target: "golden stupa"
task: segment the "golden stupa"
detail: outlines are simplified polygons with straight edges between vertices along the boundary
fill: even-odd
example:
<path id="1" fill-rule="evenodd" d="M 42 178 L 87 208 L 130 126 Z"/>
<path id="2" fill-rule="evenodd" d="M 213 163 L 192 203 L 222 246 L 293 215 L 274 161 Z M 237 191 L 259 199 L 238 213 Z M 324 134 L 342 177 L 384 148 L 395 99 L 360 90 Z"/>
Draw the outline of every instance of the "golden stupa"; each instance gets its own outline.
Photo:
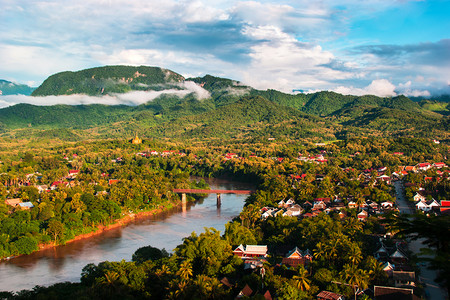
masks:
<path id="1" fill-rule="evenodd" d="M 138 144 L 142 143 L 142 139 L 139 138 L 137 134 L 137 132 L 135 138 L 132 139 L 131 143 L 134 144 Z"/>

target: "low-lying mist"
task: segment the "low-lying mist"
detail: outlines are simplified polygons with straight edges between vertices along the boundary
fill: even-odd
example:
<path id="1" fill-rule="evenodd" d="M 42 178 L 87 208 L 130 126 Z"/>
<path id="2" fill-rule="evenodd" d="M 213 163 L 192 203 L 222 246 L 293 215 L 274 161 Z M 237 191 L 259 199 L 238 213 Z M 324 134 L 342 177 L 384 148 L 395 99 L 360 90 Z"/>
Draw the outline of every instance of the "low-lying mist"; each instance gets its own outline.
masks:
<path id="1" fill-rule="evenodd" d="M 199 100 L 208 98 L 210 97 L 210 93 L 192 81 L 187 81 L 179 84 L 181 89 L 169 89 L 158 91 L 133 91 L 122 94 L 109 94 L 101 96 L 92 96 L 81 94 L 50 96 L 41 96 L 37 97 L 21 95 L 8 95 L 0 96 L 0 108 L 4 108 L 10 106 L 21 103 L 43 106 L 48 106 L 60 104 L 71 105 L 86 105 L 93 104 L 116 105 L 126 105 L 135 106 L 149 102 L 163 95 L 173 95 L 181 98 L 193 93 Z"/>

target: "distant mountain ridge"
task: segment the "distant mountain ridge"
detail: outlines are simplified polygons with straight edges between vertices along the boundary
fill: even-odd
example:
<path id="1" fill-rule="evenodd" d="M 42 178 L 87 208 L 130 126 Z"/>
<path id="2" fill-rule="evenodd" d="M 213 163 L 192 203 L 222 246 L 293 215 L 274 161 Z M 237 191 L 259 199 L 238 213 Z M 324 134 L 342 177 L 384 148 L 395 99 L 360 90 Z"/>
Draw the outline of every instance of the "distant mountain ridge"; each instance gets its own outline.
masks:
<path id="1" fill-rule="evenodd" d="M 258 90 L 234 80 L 207 75 L 202 77 L 186 78 L 172 71 L 156 67 L 107 66 L 72 72 L 64 72 L 52 75 L 33 92 L 33 96 L 84 94 L 95 96 L 124 93 L 132 91 L 162 91 L 161 96 L 138 106 L 95 104 L 87 105 L 64 105 L 42 106 L 22 104 L 0 109 L 0 134 L 13 137 L 21 136 L 48 137 L 72 140 L 90 138 L 128 137 L 136 132 L 146 132 L 142 137 L 174 138 L 188 139 L 195 138 L 250 138 L 263 139 L 267 137 L 298 139 L 303 137 L 330 140 L 349 136 L 386 135 L 407 135 L 445 139 L 449 138 L 449 104 L 444 102 L 428 101 L 415 102 L 405 96 L 389 97 L 343 95 L 338 93 L 325 91 L 309 94 L 288 94 L 274 90 Z M 210 96 L 200 100 L 187 86 L 188 80 L 198 85 L 193 90 L 203 88 Z M 185 96 L 177 96 L 169 91 L 189 89 Z"/>
<path id="2" fill-rule="evenodd" d="M 0 79 L 0 95 L 20 95 L 18 94 L 25 95 L 31 95 L 35 88 L 29 86 L 24 84 L 19 84 L 15 83 L 5 80 Z"/>

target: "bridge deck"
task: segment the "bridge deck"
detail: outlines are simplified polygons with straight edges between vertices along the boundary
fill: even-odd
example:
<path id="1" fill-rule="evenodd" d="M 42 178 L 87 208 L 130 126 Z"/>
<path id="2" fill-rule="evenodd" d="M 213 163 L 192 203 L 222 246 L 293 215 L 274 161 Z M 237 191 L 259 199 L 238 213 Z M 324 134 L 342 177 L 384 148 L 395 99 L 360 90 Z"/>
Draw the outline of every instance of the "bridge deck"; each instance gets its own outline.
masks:
<path id="1" fill-rule="evenodd" d="M 249 190 L 221 190 L 215 189 L 217 190 L 197 189 L 174 189 L 173 192 L 178 193 L 197 193 L 208 194 L 212 193 L 221 194 L 250 194 L 254 192 L 255 191 Z"/>

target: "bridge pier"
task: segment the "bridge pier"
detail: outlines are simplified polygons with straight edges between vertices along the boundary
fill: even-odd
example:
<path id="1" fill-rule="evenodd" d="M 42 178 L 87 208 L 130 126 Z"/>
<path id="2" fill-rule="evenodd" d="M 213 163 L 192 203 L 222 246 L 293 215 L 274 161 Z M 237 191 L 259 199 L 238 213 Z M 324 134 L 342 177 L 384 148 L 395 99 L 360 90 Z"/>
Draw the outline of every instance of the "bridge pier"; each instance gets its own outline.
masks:
<path id="1" fill-rule="evenodd" d="M 186 198 L 186 193 L 182 193 L 181 197 L 182 205 L 185 206 L 186 206 L 187 201 Z"/>
<path id="2" fill-rule="evenodd" d="M 221 205 L 221 194 L 219 193 L 217 193 L 217 206 L 220 207 Z"/>

